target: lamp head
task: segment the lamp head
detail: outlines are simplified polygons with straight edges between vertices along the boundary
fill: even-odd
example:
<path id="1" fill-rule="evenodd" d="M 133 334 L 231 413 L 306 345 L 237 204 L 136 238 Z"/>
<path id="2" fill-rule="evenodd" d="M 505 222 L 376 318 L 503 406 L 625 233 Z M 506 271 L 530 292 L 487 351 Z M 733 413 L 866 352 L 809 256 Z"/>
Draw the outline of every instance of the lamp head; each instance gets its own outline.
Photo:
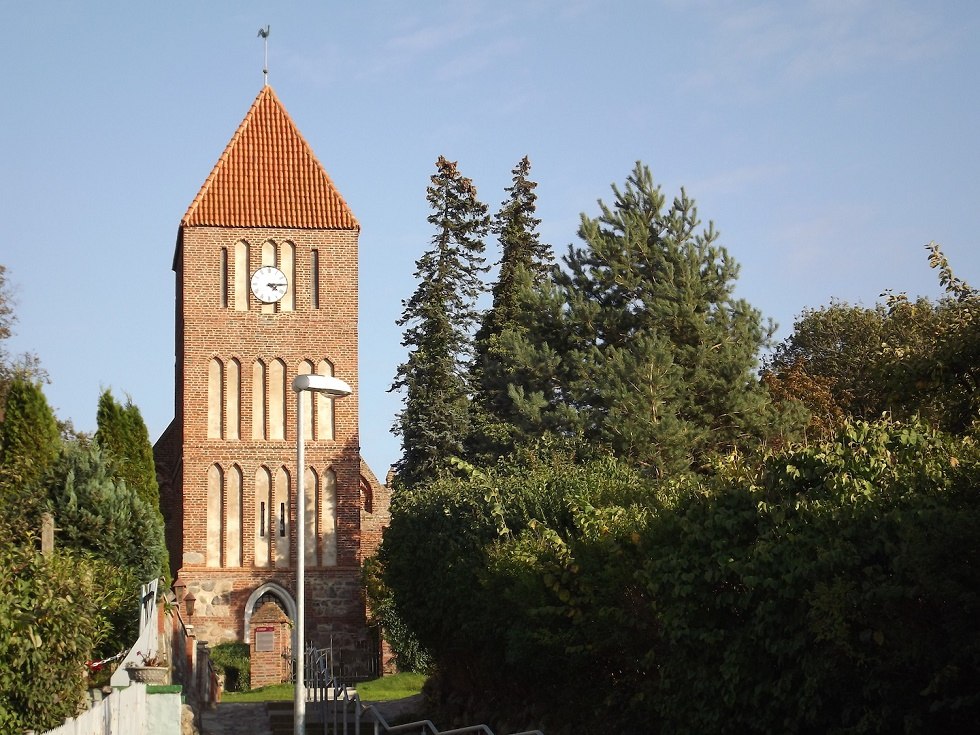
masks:
<path id="1" fill-rule="evenodd" d="M 353 392 L 351 387 L 344 381 L 337 377 L 313 374 L 302 374 L 296 376 L 292 383 L 292 389 L 297 393 L 307 391 L 321 393 L 334 398 L 347 397 Z"/>

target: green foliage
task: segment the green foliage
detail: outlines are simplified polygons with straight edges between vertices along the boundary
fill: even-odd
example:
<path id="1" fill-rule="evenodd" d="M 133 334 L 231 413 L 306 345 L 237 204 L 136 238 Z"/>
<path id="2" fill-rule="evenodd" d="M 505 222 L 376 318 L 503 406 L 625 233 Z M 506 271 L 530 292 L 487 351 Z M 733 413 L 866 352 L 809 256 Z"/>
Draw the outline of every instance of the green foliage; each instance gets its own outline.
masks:
<path id="1" fill-rule="evenodd" d="M 216 645 L 210 649 L 210 658 L 216 669 L 225 676 L 225 691 L 234 692 L 245 692 L 250 690 L 250 646 L 246 643 L 230 642 Z"/>
<path id="2" fill-rule="evenodd" d="M 157 510 L 151 507 L 112 473 L 104 452 L 94 443 L 78 441 L 67 444 L 46 481 L 47 493 L 53 507 L 58 533 L 58 546 L 85 551 L 109 563 L 112 573 L 107 581 L 129 590 L 129 598 L 118 608 L 111 611 L 115 635 L 110 642 L 111 647 L 121 647 L 135 640 L 139 584 L 163 575 L 167 559 L 162 523 Z"/>
<path id="3" fill-rule="evenodd" d="M 365 560 L 363 568 L 363 582 L 369 606 L 369 625 L 380 626 L 385 641 L 390 645 L 395 657 L 395 664 L 400 672 L 427 672 L 431 666 L 431 659 L 416 637 L 398 615 L 390 588 L 384 582 L 381 561 L 375 556 Z"/>
<path id="4" fill-rule="evenodd" d="M 954 275 L 938 244 L 928 244 L 930 266 L 936 269 L 947 296 L 939 301 L 889 294 L 886 303 L 867 308 L 839 302 L 818 309 L 805 311 L 796 322 L 793 334 L 777 347 L 766 365 L 764 380 L 784 402 L 800 401 L 814 417 L 810 424 L 817 436 L 828 436 L 845 417 L 872 420 L 886 413 L 901 419 L 918 416 L 943 429 L 958 433 L 968 431 L 980 414 L 980 295 Z"/>
<path id="5" fill-rule="evenodd" d="M 41 515 L 46 506 L 43 492 L 39 488 L 40 480 L 48 472 L 58 456 L 61 440 L 56 420 L 39 385 L 25 378 L 16 378 L 11 381 L 6 394 L 3 422 L 0 426 L 0 519 L 0 527 L 9 529 L 15 538 L 22 538 L 30 531 L 38 532 Z"/>
<path id="6" fill-rule="evenodd" d="M 399 366 L 390 391 L 405 391 L 405 405 L 396 418 L 393 431 L 402 437 L 402 456 L 395 465 L 402 483 L 412 485 L 434 477 L 444 470 L 449 457 L 460 455 L 469 429 L 469 389 L 466 371 L 471 349 L 470 334 L 476 319 L 476 299 L 484 289 L 480 276 L 486 270 L 482 254 L 489 223 L 486 206 L 478 201 L 472 181 L 462 176 L 455 163 L 440 157 L 426 195 L 431 209 L 428 221 L 435 229 L 431 248 L 417 260 L 415 276 L 420 283 L 411 298 L 404 302 L 403 314 L 397 323 L 405 328 L 402 345 L 410 349 L 406 362 Z"/>
<path id="7" fill-rule="evenodd" d="M 522 359 L 512 352 L 513 341 L 503 339 L 503 334 L 525 334 L 528 316 L 524 311 L 526 292 L 547 280 L 553 259 L 549 245 L 541 243 L 537 230 L 540 220 L 535 217 L 537 184 L 529 179 L 530 161 L 526 156 L 514 167 L 512 186 L 505 188 L 509 195 L 494 218 L 493 229 L 498 236 L 502 251 L 499 274 L 492 288 L 493 305 L 484 315 L 474 341 L 475 358 L 473 367 L 474 417 L 467 449 L 468 456 L 481 463 L 492 463 L 494 458 L 511 450 L 520 417 L 509 395 L 508 388 Z"/>
<path id="8" fill-rule="evenodd" d="M 550 624 L 531 613 L 527 595 L 540 584 L 536 569 L 506 575 L 499 570 L 501 549 L 545 524 L 568 533 L 574 526 L 574 510 L 590 498 L 612 503 L 613 498 L 628 504 L 659 501 L 646 497 L 637 475 L 610 459 L 588 465 L 578 465 L 557 453 L 542 463 L 529 456 L 527 464 L 519 468 L 503 466 L 488 471 L 462 466 L 469 479 L 462 483 L 445 478 L 429 485 L 399 493 L 393 500 L 391 527 L 387 530 L 379 555 L 384 566 L 384 581 L 392 590 L 397 613 L 430 654 L 442 681 L 452 682 L 453 690 L 481 694 L 483 706 L 504 705 L 517 686 L 524 695 L 548 703 L 574 693 L 564 686 L 573 678 L 564 653 L 533 644 L 528 637 Z M 558 659 L 570 677 L 561 676 L 552 689 L 554 663 Z"/>
<path id="9" fill-rule="evenodd" d="M 110 569 L 106 563 L 61 553 L 46 559 L 35 552 L 33 543 L 18 546 L 0 542 L 0 700 L 0 731 L 14 733 L 31 729 L 43 731 L 61 724 L 66 717 L 75 715 L 85 689 L 84 666 L 109 633 L 109 625 L 103 613 L 104 608 L 118 603 L 119 590 L 106 582 Z"/>
<path id="10" fill-rule="evenodd" d="M 570 466 L 555 462 L 471 472 L 467 481 L 442 480 L 424 490 L 399 496 L 381 552 L 399 613 L 431 652 L 441 682 L 472 702 L 500 693 L 494 706 L 533 701 L 544 712 L 533 722 L 552 731 L 581 731 L 590 724 L 610 730 L 639 722 L 664 733 L 967 731 L 980 712 L 980 542 L 980 453 L 972 438 L 953 439 L 919 423 L 848 423 L 833 440 L 771 455 L 761 466 L 736 459 L 714 463 L 714 474 L 653 481 L 612 462 Z M 561 720 L 568 701 L 589 701 L 596 722 Z"/>
<path id="11" fill-rule="evenodd" d="M 110 391 L 106 389 L 100 398 L 98 407 L 96 440 L 109 457 L 113 472 L 152 507 L 159 507 L 159 491 L 149 435 L 139 409 L 128 398 L 124 407 L 114 399 Z"/>
<path id="12" fill-rule="evenodd" d="M 357 692 L 361 700 L 367 702 L 388 701 L 401 699 L 421 693 L 427 677 L 420 673 L 405 672 L 386 676 L 376 679 L 356 683 Z"/>
<path id="13" fill-rule="evenodd" d="M 152 447 L 145 423 L 137 406 L 128 399 L 124 407 L 115 400 L 110 391 L 106 389 L 100 398 L 97 414 L 97 424 L 96 441 L 104 452 L 113 475 L 124 482 L 131 492 L 135 492 L 154 517 L 152 526 L 159 526 L 162 535 L 164 522 L 160 506 L 159 490 Z M 160 548 L 155 528 L 152 532 L 154 560 L 160 564 L 161 576 L 169 578 L 169 563 L 165 547 Z"/>
<path id="14" fill-rule="evenodd" d="M 562 269 L 528 295 L 523 311 L 528 321 L 523 331 L 513 330 L 500 338 L 517 357 L 510 396 L 527 421 L 525 434 L 533 440 L 547 431 L 584 438 L 586 446 L 601 446 L 659 475 L 703 466 L 711 456 L 751 443 L 771 432 L 775 415 L 769 410 L 767 396 L 753 373 L 759 350 L 772 331 L 762 326 L 760 313 L 733 295 L 739 266 L 717 242 L 718 234 L 712 223 L 702 230 L 695 203 L 683 192 L 669 204 L 646 167 L 638 162 L 622 190 L 614 185 L 614 205 L 601 204 L 599 217 L 582 217 L 582 247 L 569 247 Z"/>

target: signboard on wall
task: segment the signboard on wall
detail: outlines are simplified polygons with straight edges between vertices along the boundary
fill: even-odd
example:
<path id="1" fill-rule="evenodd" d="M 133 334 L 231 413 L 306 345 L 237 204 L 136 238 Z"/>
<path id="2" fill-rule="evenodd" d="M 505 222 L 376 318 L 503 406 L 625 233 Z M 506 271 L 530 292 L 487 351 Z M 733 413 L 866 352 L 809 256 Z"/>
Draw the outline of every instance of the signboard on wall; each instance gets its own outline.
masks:
<path id="1" fill-rule="evenodd" d="M 258 626 L 255 632 L 255 652 L 273 652 L 275 644 L 275 626 Z"/>

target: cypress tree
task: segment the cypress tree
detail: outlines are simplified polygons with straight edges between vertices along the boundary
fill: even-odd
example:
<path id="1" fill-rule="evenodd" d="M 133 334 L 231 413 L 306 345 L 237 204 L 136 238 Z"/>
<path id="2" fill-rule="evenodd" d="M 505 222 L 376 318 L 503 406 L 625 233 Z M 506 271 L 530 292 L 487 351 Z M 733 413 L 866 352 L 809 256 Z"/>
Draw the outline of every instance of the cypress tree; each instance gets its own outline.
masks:
<path id="1" fill-rule="evenodd" d="M 119 403 L 107 388 L 100 397 L 97 413 L 96 442 L 104 454 L 104 460 L 111 472 L 113 478 L 124 482 L 125 492 L 139 499 L 141 506 L 139 516 L 141 524 L 146 525 L 150 536 L 151 566 L 144 571 L 148 574 L 159 567 L 156 576 L 169 574 L 165 544 L 162 544 L 164 521 L 160 507 L 159 489 L 148 431 L 137 406 L 128 397 L 125 405 Z M 147 581 L 151 576 L 140 581 Z"/>
<path id="2" fill-rule="evenodd" d="M 0 515 L 5 525 L 19 535 L 30 529 L 37 530 L 45 504 L 44 494 L 40 487 L 40 482 L 57 460 L 61 445 L 60 433 L 57 422 L 39 384 L 18 376 L 9 384 L 4 405 L 3 422 L 0 426 Z"/>
<path id="3" fill-rule="evenodd" d="M 96 439 L 102 449 L 106 452 L 115 475 L 126 482 L 127 486 L 134 491 L 153 508 L 159 508 L 159 489 L 148 431 L 137 406 L 129 398 L 123 406 L 112 395 L 110 390 L 105 390 L 100 397 L 98 406 Z"/>
<path id="4" fill-rule="evenodd" d="M 484 288 L 480 275 L 486 271 L 483 255 L 484 240 L 490 224 L 486 206 L 477 199 L 477 192 L 471 180 L 462 176 L 456 164 L 440 156 L 427 191 L 427 200 L 432 211 L 427 220 L 435 229 L 430 248 L 416 262 L 417 289 L 409 300 L 405 301 L 403 313 L 397 324 L 405 328 L 402 343 L 408 350 L 407 360 L 398 367 L 390 390 L 405 392 L 404 408 L 397 414 L 393 430 L 402 440 L 402 457 L 394 464 L 401 483 L 410 486 L 432 479 L 448 466 L 449 458 L 463 454 L 463 442 L 469 431 L 469 387 L 467 378 L 472 346 L 472 330 L 477 319 L 476 300 Z"/>

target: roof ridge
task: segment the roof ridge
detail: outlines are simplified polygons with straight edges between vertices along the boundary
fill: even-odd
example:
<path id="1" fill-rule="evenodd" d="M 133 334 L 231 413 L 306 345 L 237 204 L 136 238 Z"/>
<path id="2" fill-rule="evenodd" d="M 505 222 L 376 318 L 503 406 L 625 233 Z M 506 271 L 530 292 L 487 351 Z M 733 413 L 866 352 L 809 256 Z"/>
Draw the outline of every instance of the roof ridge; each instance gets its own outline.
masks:
<path id="1" fill-rule="evenodd" d="M 181 226 L 294 227 L 304 229 L 359 229 L 359 224 L 341 194 L 271 86 L 266 85 L 258 94 L 182 219 Z"/>

